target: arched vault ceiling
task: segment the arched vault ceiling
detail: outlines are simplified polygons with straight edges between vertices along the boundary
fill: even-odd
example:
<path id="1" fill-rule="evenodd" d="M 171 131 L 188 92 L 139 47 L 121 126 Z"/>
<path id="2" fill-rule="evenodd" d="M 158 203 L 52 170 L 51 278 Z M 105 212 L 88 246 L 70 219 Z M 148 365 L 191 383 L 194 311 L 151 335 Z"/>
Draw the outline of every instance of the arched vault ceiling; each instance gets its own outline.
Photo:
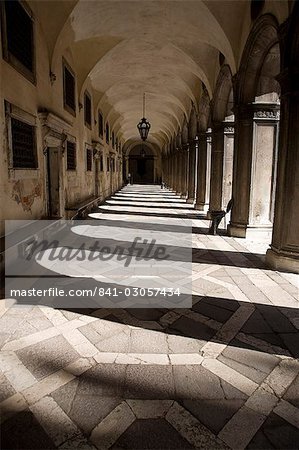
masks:
<path id="1" fill-rule="evenodd" d="M 224 54 L 234 74 L 236 67 L 233 48 L 226 33 L 215 15 L 203 1 L 169 1 L 165 0 L 153 1 L 92 1 L 80 0 L 74 6 L 57 39 L 52 61 L 59 60 L 61 53 L 70 48 L 72 52 L 80 93 L 85 87 L 85 82 L 89 76 L 104 115 L 125 140 L 139 139 L 136 125 L 142 116 L 142 93 L 146 92 L 146 115 L 152 125 L 150 134 L 155 142 L 162 144 L 171 139 L 174 134 L 189 117 L 191 102 L 198 104 L 202 81 L 211 96 L 219 66 L 218 59 L 219 51 Z"/>

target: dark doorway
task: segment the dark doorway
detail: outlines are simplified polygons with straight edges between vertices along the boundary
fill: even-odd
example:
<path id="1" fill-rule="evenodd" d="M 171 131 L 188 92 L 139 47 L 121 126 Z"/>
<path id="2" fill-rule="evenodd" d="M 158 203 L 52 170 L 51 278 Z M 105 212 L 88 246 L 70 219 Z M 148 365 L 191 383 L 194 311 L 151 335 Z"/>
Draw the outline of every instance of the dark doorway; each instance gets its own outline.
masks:
<path id="1" fill-rule="evenodd" d="M 130 152 L 129 159 L 129 173 L 131 174 L 133 183 L 142 184 L 150 184 L 155 182 L 154 177 L 154 157 L 149 148 L 141 147 L 142 146 L 137 146 Z"/>

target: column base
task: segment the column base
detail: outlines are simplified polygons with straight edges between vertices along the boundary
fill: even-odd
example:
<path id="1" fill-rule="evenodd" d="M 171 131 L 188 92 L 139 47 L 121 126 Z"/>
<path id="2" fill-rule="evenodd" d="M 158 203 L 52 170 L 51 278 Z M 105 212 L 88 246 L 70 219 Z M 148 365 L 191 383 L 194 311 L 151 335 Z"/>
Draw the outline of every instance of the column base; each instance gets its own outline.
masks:
<path id="1" fill-rule="evenodd" d="M 258 239 L 267 239 L 267 237 L 270 241 L 272 234 L 272 226 L 264 226 L 255 227 L 243 224 L 234 224 L 230 223 L 228 226 L 228 235 L 232 237 L 244 238 L 251 239 L 249 238 Z"/>
<path id="2" fill-rule="evenodd" d="M 186 202 L 189 204 L 194 204 L 195 200 L 194 198 L 187 198 Z"/>
<path id="3" fill-rule="evenodd" d="M 238 225 L 230 223 L 227 228 L 228 234 L 229 236 L 234 237 L 245 238 L 246 236 L 246 225 L 244 225 L 238 224 Z"/>
<path id="4" fill-rule="evenodd" d="M 201 211 L 208 212 L 209 205 L 208 204 L 200 203 L 195 203 L 194 208 L 197 210 Z"/>
<path id="5" fill-rule="evenodd" d="M 280 252 L 271 248 L 267 250 L 266 257 L 266 264 L 270 267 L 277 271 L 290 272 L 294 273 L 299 274 L 299 253 L 295 254 L 294 252 L 285 252 L 287 251 Z"/>

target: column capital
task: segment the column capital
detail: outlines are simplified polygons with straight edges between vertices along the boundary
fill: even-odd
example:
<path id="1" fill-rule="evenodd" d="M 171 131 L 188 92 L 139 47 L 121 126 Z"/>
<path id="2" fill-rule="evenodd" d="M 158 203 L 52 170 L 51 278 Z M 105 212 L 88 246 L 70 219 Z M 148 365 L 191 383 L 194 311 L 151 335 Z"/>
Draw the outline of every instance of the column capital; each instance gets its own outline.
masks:
<path id="1" fill-rule="evenodd" d="M 276 103 L 264 103 L 254 102 L 256 103 L 252 103 L 253 113 L 253 117 L 254 121 L 266 121 L 275 122 L 279 121 L 280 115 L 280 104 Z"/>
<path id="2" fill-rule="evenodd" d="M 211 143 L 212 139 L 212 132 L 211 128 L 208 128 L 206 132 L 206 137 L 207 143 Z"/>
<path id="3" fill-rule="evenodd" d="M 185 142 L 182 146 L 182 149 L 187 152 L 189 152 L 190 146 L 189 147 L 189 142 L 188 142 L 186 144 Z"/>
<path id="4" fill-rule="evenodd" d="M 232 121 L 226 121 L 222 122 L 224 123 L 224 129 L 223 131 L 225 135 L 234 135 L 234 122 Z"/>
<path id="5" fill-rule="evenodd" d="M 221 122 L 216 122 L 212 124 L 212 134 L 218 134 L 233 135 L 234 133 L 234 121 L 225 121 L 225 120 Z"/>
<path id="6" fill-rule="evenodd" d="M 192 150 L 197 148 L 199 143 L 199 138 L 197 135 L 195 138 L 190 140 L 189 143 L 189 149 L 193 149 Z"/>

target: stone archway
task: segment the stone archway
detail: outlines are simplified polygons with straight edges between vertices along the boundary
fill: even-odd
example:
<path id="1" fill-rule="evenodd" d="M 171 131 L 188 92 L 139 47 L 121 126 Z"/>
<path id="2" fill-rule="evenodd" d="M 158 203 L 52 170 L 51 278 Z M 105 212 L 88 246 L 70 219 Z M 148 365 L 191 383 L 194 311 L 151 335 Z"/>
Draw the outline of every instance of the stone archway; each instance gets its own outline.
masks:
<path id="1" fill-rule="evenodd" d="M 232 73 L 230 68 L 227 64 L 223 64 L 220 70 L 217 80 L 214 95 L 211 104 L 212 140 L 211 147 L 211 168 L 210 189 L 209 214 L 225 209 L 232 195 L 233 154 L 234 144 L 234 120 L 233 109 L 234 99 L 232 77 Z"/>
<path id="2" fill-rule="evenodd" d="M 233 188 L 233 206 L 229 228 L 230 235 L 240 237 L 259 234 L 270 237 L 272 230 L 273 208 L 276 174 L 276 163 L 279 117 L 279 96 L 280 90 L 276 78 L 280 69 L 280 54 L 277 31 L 278 25 L 276 20 L 271 14 L 266 14 L 258 19 L 254 24 L 244 49 L 239 70 L 235 78 L 234 90 L 235 98 L 235 136 L 234 159 Z"/>
<path id="3" fill-rule="evenodd" d="M 207 211 L 209 206 L 210 190 L 210 177 L 211 155 L 211 138 L 209 130 L 210 126 L 210 99 L 209 94 L 204 84 L 202 87 L 202 94 L 199 101 L 198 112 L 198 129 L 199 145 L 197 171 L 197 184 L 195 208 L 202 211 Z"/>

